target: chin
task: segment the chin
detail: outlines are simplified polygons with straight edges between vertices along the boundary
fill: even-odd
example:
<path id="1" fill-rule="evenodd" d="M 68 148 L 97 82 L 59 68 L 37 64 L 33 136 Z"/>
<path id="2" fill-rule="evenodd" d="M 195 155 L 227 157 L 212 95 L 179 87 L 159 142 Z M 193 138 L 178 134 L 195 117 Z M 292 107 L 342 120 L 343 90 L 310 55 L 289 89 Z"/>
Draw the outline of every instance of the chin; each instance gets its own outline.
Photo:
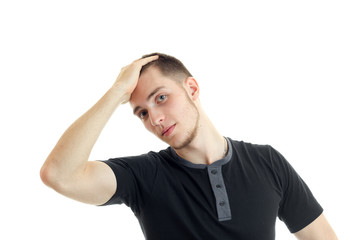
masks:
<path id="1" fill-rule="evenodd" d="M 193 141 L 194 137 L 193 135 L 188 135 L 190 136 L 185 136 L 183 139 L 175 141 L 172 141 L 172 144 L 170 144 L 174 149 L 178 150 L 182 149 L 186 147 Z"/>
<path id="2" fill-rule="evenodd" d="M 170 138 L 165 138 L 161 136 L 160 135 L 160 139 L 164 142 L 168 144 L 175 149 L 179 149 L 180 146 L 180 149 L 182 145 L 184 140 L 178 139 L 178 137 L 177 136 L 173 136 L 169 139 Z"/>

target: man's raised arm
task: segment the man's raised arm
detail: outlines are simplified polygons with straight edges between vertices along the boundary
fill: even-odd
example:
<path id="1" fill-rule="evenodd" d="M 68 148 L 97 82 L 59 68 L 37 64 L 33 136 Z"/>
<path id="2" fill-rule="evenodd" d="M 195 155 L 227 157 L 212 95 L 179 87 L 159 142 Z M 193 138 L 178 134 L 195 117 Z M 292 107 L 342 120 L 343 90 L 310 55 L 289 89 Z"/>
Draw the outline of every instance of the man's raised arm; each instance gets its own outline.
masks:
<path id="1" fill-rule="evenodd" d="M 43 165 L 40 172 L 41 179 L 44 183 L 58 192 L 66 196 L 79 201 L 91 204 L 99 205 L 108 201 L 116 191 L 117 184 L 114 173 L 107 165 L 101 162 L 87 160 L 96 141 L 102 130 L 119 104 L 123 103 L 128 101 L 137 84 L 141 68 L 146 64 L 158 58 L 158 56 L 152 56 L 137 60 L 122 69 L 114 84 L 96 104 L 72 124 L 63 134 Z"/>

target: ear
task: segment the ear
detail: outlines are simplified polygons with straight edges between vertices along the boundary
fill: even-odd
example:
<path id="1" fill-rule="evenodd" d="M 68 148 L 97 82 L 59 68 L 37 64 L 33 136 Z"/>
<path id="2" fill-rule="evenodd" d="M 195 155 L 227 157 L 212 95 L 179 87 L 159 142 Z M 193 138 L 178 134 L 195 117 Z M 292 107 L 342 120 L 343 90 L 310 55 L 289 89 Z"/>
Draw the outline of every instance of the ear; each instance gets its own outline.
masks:
<path id="1" fill-rule="evenodd" d="M 194 101 L 196 101 L 199 97 L 199 86 L 196 80 L 192 77 L 188 77 L 184 82 L 184 86 L 186 90 L 189 95 L 190 98 Z"/>

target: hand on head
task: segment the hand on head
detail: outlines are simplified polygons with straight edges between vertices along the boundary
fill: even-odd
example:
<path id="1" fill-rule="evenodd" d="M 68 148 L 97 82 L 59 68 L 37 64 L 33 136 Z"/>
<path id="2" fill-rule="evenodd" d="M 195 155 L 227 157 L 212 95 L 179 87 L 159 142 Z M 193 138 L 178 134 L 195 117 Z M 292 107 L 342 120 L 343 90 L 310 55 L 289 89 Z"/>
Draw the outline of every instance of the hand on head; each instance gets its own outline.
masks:
<path id="1" fill-rule="evenodd" d="M 159 55 L 154 55 L 156 56 L 152 56 L 144 58 L 139 59 L 134 61 L 130 64 L 122 68 L 113 86 L 113 88 L 119 89 L 124 94 L 125 98 L 123 102 L 121 103 L 125 103 L 128 102 L 134 89 L 136 88 L 142 67 L 150 62 L 154 61 L 154 60 L 158 59 Z"/>

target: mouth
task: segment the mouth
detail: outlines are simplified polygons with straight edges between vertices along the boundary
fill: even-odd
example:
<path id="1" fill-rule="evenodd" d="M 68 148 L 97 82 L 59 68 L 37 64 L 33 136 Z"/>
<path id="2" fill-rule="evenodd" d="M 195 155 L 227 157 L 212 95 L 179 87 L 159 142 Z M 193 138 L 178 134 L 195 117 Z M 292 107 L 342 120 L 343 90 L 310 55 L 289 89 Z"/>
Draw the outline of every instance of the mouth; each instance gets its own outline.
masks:
<path id="1" fill-rule="evenodd" d="M 164 136 L 169 136 L 173 131 L 176 125 L 177 124 L 174 124 L 170 126 L 165 128 L 162 132 L 162 136 L 163 136 L 166 135 Z"/>

